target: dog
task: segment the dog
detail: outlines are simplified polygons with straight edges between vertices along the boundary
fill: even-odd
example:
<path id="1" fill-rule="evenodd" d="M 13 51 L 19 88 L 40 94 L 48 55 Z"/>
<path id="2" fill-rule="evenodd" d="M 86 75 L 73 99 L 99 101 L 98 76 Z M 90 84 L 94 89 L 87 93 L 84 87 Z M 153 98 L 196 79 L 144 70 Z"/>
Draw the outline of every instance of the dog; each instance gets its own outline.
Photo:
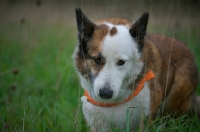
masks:
<path id="1" fill-rule="evenodd" d="M 127 123 L 130 125 L 128 129 L 133 130 L 137 129 L 141 122 L 146 117 L 150 123 L 155 119 L 160 110 L 161 116 L 174 113 L 178 117 L 193 112 L 200 114 L 200 98 L 194 95 L 198 84 L 198 72 L 194 57 L 186 45 L 182 42 L 172 37 L 146 33 L 149 15 L 146 11 L 134 24 L 125 19 L 119 18 L 106 18 L 93 22 L 87 18 L 80 8 L 75 8 L 79 43 L 79 44 L 75 50 L 74 55 L 74 61 L 77 72 L 80 78 L 81 84 L 85 92 L 81 99 L 82 103 L 82 109 L 87 123 L 93 132 L 106 131 L 111 131 L 112 129 L 123 130 L 126 128 Z M 126 121 L 128 117 L 129 122 Z"/>

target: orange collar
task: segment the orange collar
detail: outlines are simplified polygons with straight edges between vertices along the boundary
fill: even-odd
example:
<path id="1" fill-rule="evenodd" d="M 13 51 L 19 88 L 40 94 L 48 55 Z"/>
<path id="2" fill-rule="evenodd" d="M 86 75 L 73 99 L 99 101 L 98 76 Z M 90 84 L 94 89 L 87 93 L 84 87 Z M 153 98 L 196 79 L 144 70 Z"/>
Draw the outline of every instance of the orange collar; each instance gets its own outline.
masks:
<path id="1" fill-rule="evenodd" d="M 134 97 L 138 95 L 139 93 L 143 88 L 145 81 L 147 81 L 155 77 L 155 76 L 152 70 L 150 70 L 142 79 L 135 90 L 134 91 L 129 97 L 122 102 L 111 103 L 105 104 L 107 103 L 98 102 L 93 99 L 92 98 L 85 89 L 84 96 L 86 96 L 88 101 L 95 105 L 102 107 L 109 107 L 116 106 L 120 104 L 124 103 L 130 100 Z"/>

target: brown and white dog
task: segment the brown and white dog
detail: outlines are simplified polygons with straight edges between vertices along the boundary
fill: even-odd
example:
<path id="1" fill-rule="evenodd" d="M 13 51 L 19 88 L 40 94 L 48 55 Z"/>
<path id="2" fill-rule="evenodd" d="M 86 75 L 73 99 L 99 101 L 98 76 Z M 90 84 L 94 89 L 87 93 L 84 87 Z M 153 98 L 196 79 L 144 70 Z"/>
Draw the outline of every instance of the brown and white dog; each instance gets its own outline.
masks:
<path id="1" fill-rule="evenodd" d="M 136 129 L 143 117 L 147 117 L 151 120 L 155 118 L 159 109 L 161 110 L 162 115 L 174 113 L 178 116 L 194 111 L 200 113 L 200 101 L 195 95 L 195 90 L 198 84 L 198 72 L 194 57 L 186 45 L 182 42 L 172 37 L 150 34 L 146 34 L 149 13 L 145 13 L 132 25 L 128 20 L 119 18 L 106 18 L 93 23 L 83 14 L 80 8 L 76 8 L 76 17 L 77 23 L 79 44 L 75 51 L 74 55 L 75 65 L 79 75 L 83 89 L 85 90 L 85 95 L 81 98 L 82 102 L 83 112 L 88 125 L 91 127 L 91 131 L 110 131 L 112 127 L 124 131 L 126 124 L 126 119 L 127 109 L 131 107 L 131 111 L 129 116 L 130 120 L 130 130 Z"/>

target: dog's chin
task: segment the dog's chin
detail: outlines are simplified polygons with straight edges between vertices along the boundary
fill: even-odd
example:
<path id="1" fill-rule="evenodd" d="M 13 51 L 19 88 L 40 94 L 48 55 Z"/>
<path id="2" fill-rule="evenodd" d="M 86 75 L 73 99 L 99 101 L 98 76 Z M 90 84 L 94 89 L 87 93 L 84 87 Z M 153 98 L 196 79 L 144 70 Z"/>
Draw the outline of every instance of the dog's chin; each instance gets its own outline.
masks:
<path id="1" fill-rule="evenodd" d="M 98 102 L 110 103 L 114 101 L 114 98 L 112 97 L 109 99 L 105 99 L 101 97 L 100 96 L 100 95 L 95 93 L 93 97 L 92 98 L 96 100 Z"/>
<path id="2" fill-rule="evenodd" d="M 113 97 L 109 99 L 105 99 L 98 96 L 97 96 L 96 100 L 99 102 L 108 103 L 113 103 L 118 102 L 119 99 Z"/>

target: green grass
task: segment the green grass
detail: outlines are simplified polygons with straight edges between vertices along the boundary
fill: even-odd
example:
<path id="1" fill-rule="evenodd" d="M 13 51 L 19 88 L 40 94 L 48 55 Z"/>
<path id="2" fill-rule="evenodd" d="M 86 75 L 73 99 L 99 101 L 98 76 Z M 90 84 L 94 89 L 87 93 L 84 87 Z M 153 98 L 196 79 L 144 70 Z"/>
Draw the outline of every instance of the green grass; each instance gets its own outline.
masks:
<path id="1" fill-rule="evenodd" d="M 189 132 L 198 131 L 196 132 L 200 131 L 199 122 L 199 121 L 198 117 L 194 116 L 195 117 L 188 118 L 185 114 L 185 116 L 180 117 L 176 119 L 175 119 L 170 116 L 166 116 L 161 118 L 156 118 L 158 119 L 154 120 L 151 126 L 146 123 L 147 124 L 147 128 L 146 126 L 145 131 L 158 132 L 162 131 L 167 132 Z"/>
<path id="2" fill-rule="evenodd" d="M 73 60 L 71 57 L 75 47 L 78 42 L 76 36 L 76 27 L 68 27 L 57 24 L 47 25 L 43 24 L 37 25 L 30 22 L 26 22 L 23 24 L 10 22 L 12 23 L 5 23 L 0 26 L 1 30 L 0 31 L 0 131 L 38 131 L 42 132 L 47 131 L 73 131 L 71 132 L 80 131 L 84 131 L 88 129 L 85 125 L 80 105 L 80 98 L 83 93 L 83 91 L 80 86 L 77 74 L 73 66 Z M 176 32 L 175 36 L 189 44 L 189 46 L 195 55 L 199 70 L 200 68 L 200 58 L 199 45 L 200 41 L 199 36 L 200 32 L 196 29 L 187 30 L 181 29 Z M 172 127 L 176 131 L 192 131 L 197 129 L 197 120 L 195 117 L 191 119 L 187 119 L 184 124 L 182 118 L 175 120 L 171 119 L 167 122 L 170 127 L 165 131 L 172 131 Z M 148 130 L 157 132 L 162 128 L 158 121 Z M 19 73 L 17 74 L 13 74 L 13 69 L 17 69 Z M 200 89 L 198 89 L 198 93 L 200 93 Z"/>
<path id="3" fill-rule="evenodd" d="M 0 31 L 0 74 L 2 73 L 0 77 L 0 86 L 1 90 L 0 95 L 0 130 L 8 131 L 15 130 L 20 131 L 24 130 L 27 131 L 65 131 L 76 128 L 75 122 L 79 124 L 76 114 L 81 112 L 77 108 L 80 101 L 80 96 L 82 93 L 75 70 L 73 67 L 73 59 L 71 58 L 74 48 L 77 43 L 75 30 L 71 28 L 61 27 L 57 25 L 46 26 L 42 25 L 33 25 L 24 23 L 23 25 L 17 24 L 8 24 L 7 27 Z M 12 69 L 16 69 L 20 72 L 17 75 L 13 74 Z M 3 72 L 10 70 L 11 71 L 3 74 Z"/>

